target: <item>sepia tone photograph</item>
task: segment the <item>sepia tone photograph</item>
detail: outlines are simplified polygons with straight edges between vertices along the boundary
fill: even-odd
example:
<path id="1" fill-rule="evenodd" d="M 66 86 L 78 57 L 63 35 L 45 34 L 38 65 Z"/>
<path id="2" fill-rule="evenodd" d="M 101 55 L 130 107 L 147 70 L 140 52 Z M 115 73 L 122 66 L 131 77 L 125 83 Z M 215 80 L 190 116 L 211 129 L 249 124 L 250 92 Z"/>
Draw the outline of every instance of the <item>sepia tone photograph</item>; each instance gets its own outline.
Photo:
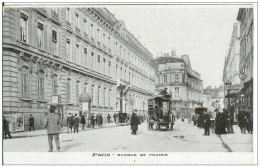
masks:
<path id="1" fill-rule="evenodd" d="M 88 157 L 133 156 L 142 152 L 148 155 L 166 157 L 175 152 L 202 152 L 225 154 L 232 152 L 242 152 L 253 156 L 255 152 L 256 138 L 256 102 L 254 91 L 258 87 L 254 83 L 256 77 L 254 48 L 255 30 L 254 16 L 257 10 L 253 4 L 172 4 L 168 5 L 160 4 L 60 4 L 37 3 L 15 4 L 3 4 L 2 25 L 2 119 L 3 131 L 2 142 L 3 164 L 15 162 L 9 158 L 5 163 L 5 156 L 14 154 L 24 154 L 32 152 L 36 154 L 53 155 L 65 154 L 70 152 L 91 153 Z M 27 163 L 25 158 L 24 161 L 16 164 Z"/>

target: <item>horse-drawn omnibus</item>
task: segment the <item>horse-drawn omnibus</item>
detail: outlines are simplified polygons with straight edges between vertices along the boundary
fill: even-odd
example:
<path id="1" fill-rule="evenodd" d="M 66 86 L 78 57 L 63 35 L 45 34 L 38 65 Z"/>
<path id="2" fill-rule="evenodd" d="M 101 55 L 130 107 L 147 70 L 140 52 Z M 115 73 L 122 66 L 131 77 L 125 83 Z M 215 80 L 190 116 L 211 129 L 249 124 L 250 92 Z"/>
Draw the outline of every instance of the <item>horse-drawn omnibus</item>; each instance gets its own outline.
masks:
<path id="1" fill-rule="evenodd" d="M 153 98 L 148 100 L 148 114 L 147 118 L 148 130 L 153 129 L 153 125 L 156 125 L 156 129 L 162 129 L 162 127 L 164 127 L 168 130 L 172 130 L 173 128 L 175 118 L 173 113 L 172 110 L 172 100 L 171 95 L 167 93 L 167 89 L 164 89 L 163 91 L 159 93 L 159 95 Z"/>

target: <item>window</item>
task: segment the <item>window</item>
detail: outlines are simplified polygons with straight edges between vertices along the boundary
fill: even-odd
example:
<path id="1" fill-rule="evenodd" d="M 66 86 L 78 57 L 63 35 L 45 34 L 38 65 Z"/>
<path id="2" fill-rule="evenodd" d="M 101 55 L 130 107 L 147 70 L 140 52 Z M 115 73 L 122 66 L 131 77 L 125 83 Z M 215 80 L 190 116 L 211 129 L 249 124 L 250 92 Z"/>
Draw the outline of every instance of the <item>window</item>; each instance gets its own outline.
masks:
<path id="1" fill-rule="evenodd" d="M 104 75 L 106 71 L 106 58 L 103 58 L 104 66 L 102 71 Z"/>
<path id="2" fill-rule="evenodd" d="M 78 80 L 76 83 L 76 102 L 78 105 L 79 100 L 78 102 L 79 92 L 79 88 L 80 82 Z"/>
<path id="3" fill-rule="evenodd" d="M 108 37 L 108 48 L 110 48 L 110 37 Z"/>
<path id="4" fill-rule="evenodd" d="M 98 98 L 97 99 L 98 103 L 97 103 L 99 107 L 100 103 L 100 86 L 98 86 L 98 94 L 97 92 Z"/>
<path id="5" fill-rule="evenodd" d="M 81 62 L 80 53 L 79 48 L 80 50 L 79 45 L 80 44 L 76 44 L 76 58 L 75 59 L 77 64 L 80 64 Z"/>
<path id="6" fill-rule="evenodd" d="M 179 87 L 175 87 L 175 98 L 179 98 Z"/>
<path id="7" fill-rule="evenodd" d="M 97 71 L 101 70 L 100 69 L 100 55 L 98 55 L 97 58 L 98 65 L 97 66 Z"/>
<path id="8" fill-rule="evenodd" d="M 23 13 L 21 13 L 20 22 L 20 27 L 21 41 L 27 43 L 28 41 L 27 42 L 28 34 L 28 16 Z"/>
<path id="9" fill-rule="evenodd" d="M 58 93 L 58 81 L 57 76 L 55 73 L 52 77 L 52 89 L 53 95 L 57 95 Z"/>
<path id="10" fill-rule="evenodd" d="M 71 52 L 71 48 L 70 39 L 67 38 L 66 41 L 66 58 L 68 61 L 72 61 Z"/>
<path id="11" fill-rule="evenodd" d="M 99 43 L 100 41 L 100 31 L 101 30 L 97 29 L 97 33 L 98 37 L 97 35 L 98 39 L 97 39 Z"/>
<path id="12" fill-rule="evenodd" d="M 92 61 L 91 65 L 93 66 L 91 66 L 93 70 L 94 68 L 95 61 L 94 63 L 95 60 L 94 57 L 94 52 L 91 52 Z"/>
<path id="13" fill-rule="evenodd" d="M 109 77 L 111 74 L 111 61 L 109 61 Z"/>
<path id="14" fill-rule="evenodd" d="M 106 91 L 106 88 L 104 88 L 103 95 L 103 106 L 106 106 L 106 93 L 105 95 Z"/>
<path id="15" fill-rule="evenodd" d="M 105 33 L 103 33 L 103 44 L 106 45 L 105 41 L 106 41 Z"/>
<path id="16" fill-rule="evenodd" d="M 123 71 L 122 73 L 122 67 L 120 67 L 120 79 L 122 79 L 122 75 Z"/>
<path id="17" fill-rule="evenodd" d="M 95 25 L 91 24 L 91 34 L 92 36 L 90 37 L 94 38 L 94 26 Z"/>
<path id="18" fill-rule="evenodd" d="M 87 48 L 84 47 L 84 55 L 85 61 L 84 65 L 87 66 L 88 59 L 87 58 Z"/>
<path id="19" fill-rule="evenodd" d="M 116 65 L 116 78 L 118 75 L 118 65 Z"/>
<path id="20" fill-rule="evenodd" d="M 40 70 L 42 71 L 39 71 L 38 76 L 38 98 L 40 99 L 44 99 L 44 71 Z"/>
<path id="21" fill-rule="evenodd" d="M 111 89 L 109 89 L 109 93 L 108 97 L 109 97 L 108 101 L 109 101 L 108 105 L 110 108 L 111 104 Z"/>
<path id="22" fill-rule="evenodd" d="M 71 19 L 70 12 L 70 8 L 66 8 L 66 23 L 69 25 L 71 25 Z"/>
<path id="23" fill-rule="evenodd" d="M 163 83 L 167 83 L 167 75 L 163 75 Z"/>
<path id="24" fill-rule="evenodd" d="M 175 74 L 175 83 L 179 82 L 179 75 L 177 74 Z"/>
<path id="25" fill-rule="evenodd" d="M 91 88 L 91 97 L 93 101 L 94 99 L 94 85 L 92 85 Z"/>
<path id="26" fill-rule="evenodd" d="M 24 66 L 22 68 L 21 77 L 22 97 L 25 98 L 30 98 L 30 74 L 29 74 L 30 72 L 28 67 Z"/>
<path id="27" fill-rule="evenodd" d="M 185 78 L 185 74 L 182 74 L 183 83 L 187 82 L 186 81 Z"/>
<path id="28" fill-rule="evenodd" d="M 87 35 L 87 22 L 85 18 L 83 21 L 84 34 L 85 33 L 84 35 Z"/>
<path id="29" fill-rule="evenodd" d="M 42 24 L 38 22 L 37 34 L 38 38 L 38 47 L 41 49 L 43 49 L 43 32 L 44 34 L 43 29 L 44 28 L 43 24 Z"/>
<path id="30" fill-rule="evenodd" d="M 67 84 L 66 91 L 66 95 L 67 103 L 71 103 L 71 80 L 69 79 L 67 79 Z"/>
<path id="31" fill-rule="evenodd" d="M 78 29 L 80 29 L 80 23 L 79 18 L 79 14 L 76 12 L 75 14 L 76 18 L 75 22 L 76 20 L 76 25 L 75 23 L 76 27 L 76 31 Z"/>
<path id="32" fill-rule="evenodd" d="M 55 56 L 57 53 L 57 31 L 53 30 L 52 31 L 52 51 Z"/>

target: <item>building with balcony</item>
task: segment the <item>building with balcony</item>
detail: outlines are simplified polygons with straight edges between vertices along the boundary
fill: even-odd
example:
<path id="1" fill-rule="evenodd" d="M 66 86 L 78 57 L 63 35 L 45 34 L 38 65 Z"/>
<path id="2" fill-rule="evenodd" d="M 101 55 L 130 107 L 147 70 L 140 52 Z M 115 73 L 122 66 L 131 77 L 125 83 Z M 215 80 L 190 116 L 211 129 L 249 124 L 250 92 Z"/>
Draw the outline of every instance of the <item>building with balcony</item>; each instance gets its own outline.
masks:
<path id="1" fill-rule="evenodd" d="M 173 50 L 170 56 L 168 53 L 161 57 L 158 57 L 155 61 L 157 65 L 156 72 L 156 86 L 158 93 L 166 87 L 171 95 L 172 93 L 173 105 L 173 109 L 175 110 L 178 117 L 182 116 L 186 117 L 190 117 L 191 114 L 194 113 L 194 107 L 200 107 L 202 103 L 202 99 L 203 87 L 202 81 L 200 78 L 200 74 L 191 68 L 190 60 L 188 55 L 183 55 L 180 57 L 177 56 Z"/>
<path id="2" fill-rule="evenodd" d="M 85 91 L 91 96 L 92 100 L 91 110 L 95 113 L 103 113 L 104 116 L 120 112 L 125 112 L 130 113 L 133 109 L 137 109 L 141 111 L 147 109 L 147 100 L 154 93 L 155 85 L 155 63 L 153 62 L 152 55 L 126 28 L 123 21 L 118 20 L 106 8 L 69 8 L 65 7 L 17 8 L 6 7 L 4 11 L 3 20 L 3 113 L 11 122 L 10 127 L 12 131 L 19 131 L 28 130 L 29 126 L 28 120 L 31 113 L 35 118 L 35 129 L 40 129 L 44 128 L 44 120 L 48 113 L 49 105 L 54 104 L 58 106 L 58 112 L 65 126 L 67 113 L 76 113 L 80 115 L 85 111 L 78 99 L 81 93 Z M 19 119 L 19 124 L 20 128 L 17 127 L 16 119 Z"/>

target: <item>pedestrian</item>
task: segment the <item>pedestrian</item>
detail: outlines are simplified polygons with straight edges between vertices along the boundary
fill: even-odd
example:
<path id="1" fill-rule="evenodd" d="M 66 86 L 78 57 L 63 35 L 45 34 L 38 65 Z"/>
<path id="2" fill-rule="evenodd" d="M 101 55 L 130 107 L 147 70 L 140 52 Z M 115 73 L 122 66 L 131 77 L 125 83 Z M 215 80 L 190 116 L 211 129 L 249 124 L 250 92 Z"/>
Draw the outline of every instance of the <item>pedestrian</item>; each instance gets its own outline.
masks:
<path id="1" fill-rule="evenodd" d="M 33 118 L 32 114 L 30 114 L 29 122 L 29 126 L 30 126 L 29 130 L 30 132 L 32 128 L 34 132 L 34 116 Z"/>
<path id="2" fill-rule="evenodd" d="M 60 152 L 60 143 L 59 139 L 60 127 L 59 116 L 55 114 L 54 113 L 56 108 L 55 106 L 51 106 L 50 111 L 50 113 L 47 118 L 46 125 L 47 132 L 48 136 L 49 152 L 53 152 L 53 138 L 54 138 L 56 146 L 57 153 L 58 152 Z"/>
<path id="3" fill-rule="evenodd" d="M 116 125 L 116 120 L 117 116 L 115 112 L 113 116 L 114 120 L 114 121 Z"/>
<path id="4" fill-rule="evenodd" d="M 84 127 L 86 123 L 85 117 L 84 113 L 81 117 L 80 122 L 82 125 L 82 130 L 84 130 Z"/>
<path id="5" fill-rule="evenodd" d="M 74 129 L 74 133 L 77 131 L 78 134 L 79 122 L 79 116 L 78 118 L 76 113 L 73 120 Z"/>
<path id="6" fill-rule="evenodd" d="M 94 128 L 96 119 L 94 113 L 92 113 L 91 118 L 91 124 L 92 128 Z"/>
<path id="7" fill-rule="evenodd" d="M 210 134 L 210 129 L 211 123 L 209 113 L 208 115 L 205 111 L 204 115 L 203 119 L 204 117 L 204 135 L 209 136 Z"/>
<path id="8" fill-rule="evenodd" d="M 137 135 L 138 125 L 142 124 L 141 123 L 140 120 L 137 115 L 137 110 L 134 110 L 131 117 L 131 122 L 130 122 L 132 133 L 130 134 Z"/>
<path id="9" fill-rule="evenodd" d="M 101 128 L 103 124 L 103 118 L 102 113 L 100 113 L 99 118 L 99 124 Z"/>
<path id="10" fill-rule="evenodd" d="M 251 107 L 249 108 L 248 117 L 248 122 L 247 129 L 248 133 L 251 133 L 252 135 L 253 129 L 253 111 Z"/>
<path id="11" fill-rule="evenodd" d="M 226 118 L 222 111 L 221 110 L 217 113 L 215 121 L 215 133 L 219 135 L 220 137 L 220 134 L 227 134 L 226 129 L 226 125 L 227 127 L 226 123 L 226 121 L 227 123 Z M 223 111 L 225 110 L 224 108 Z"/>
<path id="12" fill-rule="evenodd" d="M 3 138 L 6 139 L 7 138 L 7 134 L 9 138 L 13 138 L 12 137 L 10 133 L 9 127 L 9 123 L 5 116 L 3 116 Z"/>
<path id="13" fill-rule="evenodd" d="M 70 113 L 69 112 L 69 117 L 67 118 L 68 128 L 68 134 L 70 129 L 70 133 L 72 133 L 73 124 L 74 120 L 74 116 Z"/>
<path id="14" fill-rule="evenodd" d="M 109 112 L 107 116 L 108 123 L 110 123 L 111 115 L 110 117 Z"/>

